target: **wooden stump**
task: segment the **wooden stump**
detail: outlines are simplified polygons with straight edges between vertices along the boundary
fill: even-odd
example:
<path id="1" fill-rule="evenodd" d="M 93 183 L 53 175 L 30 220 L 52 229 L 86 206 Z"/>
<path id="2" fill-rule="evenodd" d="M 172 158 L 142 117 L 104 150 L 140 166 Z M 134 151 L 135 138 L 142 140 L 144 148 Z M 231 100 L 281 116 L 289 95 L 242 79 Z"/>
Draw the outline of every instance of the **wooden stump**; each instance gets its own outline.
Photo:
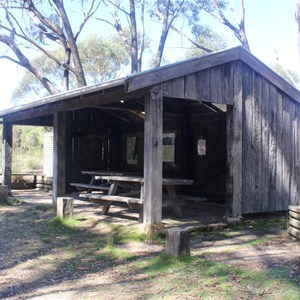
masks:
<path id="1" fill-rule="evenodd" d="M 289 224 L 288 233 L 292 236 L 299 240 L 300 240 L 300 206 L 289 206 Z"/>
<path id="2" fill-rule="evenodd" d="M 70 197 L 58 197 L 57 200 L 57 216 L 63 218 L 73 217 L 73 213 L 74 199 Z"/>
<path id="3" fill-rule="evenodd" d="M 1 185 L 0 188 L 0 201 L 7 201 L 8 197 L 8 186 L 6 185 Z"/>
<path id="4" fill-rule="evenodd" d="M 169 255 L 176 257 L 181 256 L 186 256 L 190 255 L 190 234 L 189 230 L 177 228 L 172 228 L 167 230 L 165 252 Z"/>

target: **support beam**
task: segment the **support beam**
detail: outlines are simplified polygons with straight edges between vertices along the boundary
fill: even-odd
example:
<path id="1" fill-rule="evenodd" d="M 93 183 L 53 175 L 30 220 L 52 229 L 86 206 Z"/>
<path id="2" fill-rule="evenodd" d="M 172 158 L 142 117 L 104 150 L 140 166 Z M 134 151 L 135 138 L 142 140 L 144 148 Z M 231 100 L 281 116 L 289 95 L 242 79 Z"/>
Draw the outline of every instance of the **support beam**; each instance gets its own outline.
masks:
<path id="1" fill-rule="evenodd" d="M 53 124 L 54 134 L 53 157 L 53 204 L 56 208 L 57 197 L 61 197 L 65 195 L 66 191 L 66 144 L 65 146 L 66 140 L 67 127 L 66 120 L 66 112 L 55 112 L 54 115 L 54 120 Z"/>
<path id="2" fill-rule="evenodd" d="M 162 220 L 162 147 L 163 113 L 163 104 L 162 87 L 156 87 L 147 94 L 145 98 L 144 148 L 144 225 L 160 224 Z"/>
<path id="3" fill-rule="evenodd" d="M 12 124 L 10 123 L 4 122 L 3 125 L 2 146 L 2 186 L 6 185 L 8 189 L 8 195 L 12 194 L 11 193 L 11 184 L 12 164 Z"/>

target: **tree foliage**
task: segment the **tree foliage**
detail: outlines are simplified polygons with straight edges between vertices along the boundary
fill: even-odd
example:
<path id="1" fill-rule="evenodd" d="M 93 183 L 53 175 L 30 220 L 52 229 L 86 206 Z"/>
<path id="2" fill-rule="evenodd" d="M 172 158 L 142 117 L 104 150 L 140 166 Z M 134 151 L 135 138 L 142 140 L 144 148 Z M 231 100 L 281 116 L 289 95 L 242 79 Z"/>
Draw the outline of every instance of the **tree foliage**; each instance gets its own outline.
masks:
<path id="1" fill-rule="evenodd" d="M 288 82 L 292 85 L 296 87 L 299 87 L 299 83 L 300 79 L 298 74 L 294 71 L 289 69 L 287 69 L 282 65 L 278 63 L 277 63 L 270 66 L 273 70 Z"/>
<path id="2" fill-rule="evenodd" d="M 199 43 L 202 39 L 196 38 L 191 34 L 197 23 L 198 31 L 201 26 L 199 16 L 200 13 L 203 8 L 199 3 L 203 4 L 203 6 L 210 10 L 212 9 L 212 3 L 207 0 L 199 0 L 198 3 L 194 0 L 182 0 L 178 1 L 164 0 L 128 0 L 124 1 L 116 0 L 103 0 L 110 13 L 110 17 L 97 17 L 97 19 L 108 24 L 117 31 L 121 38 L 124 46 L 128 53 L 131 59 L 131 74 L 142 70 L 143 57 L 146 47 L 145 41 L 150 34 L 154 29 L 150 24 L 156 24 L 155 28 L 157 40 L 153 42 L 157 47 L 153 54 L 154 58 L 151 66 L 156 67 L 161 65 L 166 44 L 170 31 L 173 31 L 191 42 L 194 46 L 207 52 L 213 51 Z"/>
<path id="3" fill-rule="evenodd" d="M 5 58 L 25 68 L 36 77 L 50 94 L 54 94 L 59 92 L 59 90 L 44 73 L 43 70 L 33 63 L 31 57 L 31 52 L 36 51 L 41 52 L 63 69 L 64 90 L 69 90 L 69 80 L 70 72 L 76 79 L 77 87 L 86 85 L 86 82 L 77 44 L 78 39 L 85 25 L 97 10 L 101 1 L 97 0 L 88 1 L 84 0 L 72 1 L 68 5 L 72 6 L 72 10 L 77 12 L 76 18 L 70 18 L 67 12 L 67 7 L 62 0 L 26 0 L 22 1 L 12 0 L 0 0 L 0 14 L 1 18 L 0 27 L 0 42 L 6 46 L 5 52 L 0 58 Z M 64 54 L 63 57 L 56 56 L 50 51 L 55 46 L 61 48 Z M 69 9 L 69 15 L 71 10 Z"/>
<path id="4" fill-rule="evenodd" d="M 221 23 L 227 27 L 233 32 L 235 36 L 240 42 L 244 48 L 250 52 L 250 48 L 246 33 L 245 24 L 245 5 L 244 0 L 239 0 L 240 12 L 238 13 L 234 10 L 232 6 L 229 6 L 228 1 L 220 0 L 195 0 L 196 3 L 204 10 L 216 19 Z M 228 17 L 228 8 L 230 8 L 232 15 Z"/>
<path id="5" fill-rule="evenodd" d="M 193 33 L 195 37 L 195 40 L 197 44 L 202 45 L 202 48 L 195 46 L 193 42 L 192 44 L 192 48 L 186 52 L 186 57 L 192 57 L 206 54 L 208 52 L 213 51 L 217 51 L 223 49 L 227 47 L 227 43 L 225 38 L 219 35 L 215 32 L 213 31 L 211 27 L 207 26 L 202 26 L 200 27 L 194 28 L 194 32 Z M 209 49 L 211 51 L 206 51 L 202 49 Z"/>
<path id="6" fill-rule="evenodd" d="M 216 47 L 208 30 L 201 20 L 201 12 L 206 11 L 216 16 L 227 26 L 231 28 L 240 37 L 244 22 L 244 13 L 236 28 L 229 22 L 224 13 L 228 2 L 221 0 L 123 0 L 75 0 L 71 1 L 55 0 L 34 0 L 16 1 L 0 0 L 0 43 L 6 46 L 5 52 L 0 58 L 5 58 L 27 69 L 27 73 L 14 97 L 22 95 L 21 91 L 26 91 L 27 95 L 45 96 L 47 92 L 42 92 L 41 86 L 51 94 L 77 87 L 113 78 L 116 74 L 112 70 L 119 72 L 119 57 L 124 57 L 120 53 L 121 49 L 112 41 L 108 43 L 95 41 L 86 41 L 80 44 L 78 39 L 86 24 L 92 17 L 98 20 L 100 31 L 104 23 L 109 24 L 118 34 L 122 42 L 122 46 L 130 56 L 131 73 L 140 72 L 143 68 L 144 55 L 149 45 L 149 35 L 154 36 L 151 45 L 156 45 L 152 55 L 153 67 L 159 67 L 165 59 L 164 55 L 166 43 L 171 31 L 179 35 L 178 44 L 171 45 L 178 48 L 181 38 L 187 39 L 196 48 L 201 49 L 200 53 L 214 51 Z M 105 65 L 110 68 L 107 72 L 103 69 Z M 96 44 L 96 48 L 91 47 L 92 42 Z M 205 41 L 208 36 L 210 42 Z M 32 55 L 35 51 L 39 55 Z M 153 30 L 158 34 L 153 35 Z M 104 73 L 109 75 L 102 77 Z M 100 56 L 95 49 L 99 50 Z M 223 46 L 224 42 L 218 45 Z M 111 48 L 115 48 L 112 52 Z"/>
<path id="7" fill-rule="evenodd" d="M 118 77 L 128 63 L 128 56 L 124 48 L 121 47 L 119 38 L 116 36 L 112 36 L 108 38 L 104 38 L 96 35 L 90 35 L 88 38 L 78 43 L 78 47 L 83 67 L 85 71 L 85 77 L 88 84 L 94 84 L 112 79 Z M 13 104 L 19 104 L 31 101 L 35 99 L 47 96 L 49 93 L 45 90 L 41 84 L 32 73 L 27 71 L 20 82 L 18 88 L 14 90 L 12 97 Z M 58 88 L 62 89 L 63 84 L 62 80 L 64 69 L 57 66 L 55 62 L 46 55 L 42 55 L 33 59 L 34 64 L 40 68 L 43 72 Z M 63 58 L 64 52 L 60 49 L 51 51 L 51 54 L 59 58 Z M 69 83 L 70 89 L 76 88 L 76 80 L 72 76 Z"/>

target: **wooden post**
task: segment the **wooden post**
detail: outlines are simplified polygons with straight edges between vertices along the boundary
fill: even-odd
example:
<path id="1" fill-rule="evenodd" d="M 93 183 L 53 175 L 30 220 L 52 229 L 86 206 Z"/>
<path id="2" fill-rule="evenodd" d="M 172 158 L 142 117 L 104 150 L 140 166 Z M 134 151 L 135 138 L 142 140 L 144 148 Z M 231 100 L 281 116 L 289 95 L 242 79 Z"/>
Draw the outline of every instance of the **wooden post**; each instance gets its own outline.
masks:
<path id="1" fill-rule="evenodd" d="M 190 255 L 190 234 L 189 230 L 185 229 L 176 228 L 172 228 L 167 230 L 166 235 L 166 241 L 165 252 L 169 255 L 176 257 L 181 256 L 186 256 Z"/>
<path id="2" fill-rule="evenodd" d="M 4 122 L 3 125 L 2 146 L 2 185 L 7 185 L 7 192 L 9 196 L 11 193 L 11 184 L 12 164 L 12 124 L 10 123 Z"/>
<path id="3" fill-rule="evenodd" d="M 8 197 L 8 186 L 6 185 L 1 185 L 0 188 L 0 203 L 1 201 L 3 202 L 7 201 Z"/>
<path id="4" fill-rule="evenodd" d="M 66 136 L 66 112 L 55 112 L 54 115 L 53 125 L 54 129 L 54 134 L 53 157 L 53 199 L 52 199 L 54 208 L 56 205 L 57 197 L 64 196 L 66 191 L 66 150 L 65 146 Z"/>
<path id="5" fill-rule="evenodd" d="M 74 199 L 70 197 L 58 197 L 57 200 L 57 206 L 56 204 L 57 212 L 57 216 L 61 218 L 65 218 L 72 217 L 73 215 Z"/>
<path id="6" fill-rule="evenodd" d="M 143 221 L 146 226 L 156 224 L 160 224 L 162 220 L 162 133 L 163 121 L 162 123 L 163 104 L 162 87 L 158 87 L 151 90 L 149 94 L 145 98 L 145 114 L 144 137 L 144 204 Z"/>
<path id="7" fill-rule="evenodd" d="M 234 64 L 234 97 L 233 106 L 228 106 L 227 115 L 227 165 L 226 188 L 226 217 L 230 219 L 235 218 L 240 218 L 242 214 L 242 143 L 242 114 L 243 110 L 242 89 L 242 66 L 240 62 Z"/>

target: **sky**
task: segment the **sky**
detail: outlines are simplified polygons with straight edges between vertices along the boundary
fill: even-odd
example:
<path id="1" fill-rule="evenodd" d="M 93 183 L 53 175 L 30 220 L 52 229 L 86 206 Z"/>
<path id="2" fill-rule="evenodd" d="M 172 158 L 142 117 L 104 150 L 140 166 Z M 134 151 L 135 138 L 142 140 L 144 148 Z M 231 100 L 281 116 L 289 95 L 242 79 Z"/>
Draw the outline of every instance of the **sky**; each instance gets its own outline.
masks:
<path id="1" fill-rule="evenodd" d="M 246 31 L 252 53 L 258 58 L 268 65 L 278 63 L 282 64 L 285 68 L 294 70 L 299 73 L 300 65 L 298 54 L 297 25 L 295 19 L 296 0 L 245 0 L 246 16 Z M 10 99 L 13 91 L 17 86 L 23 75 L 23 71 L 21 67 L 2 59 L 0 62 L 0 110 L 6 109 L 12 106 Z M 216 22 L 214 19 L 208 16 L 203 16 L 204 20 L 208 22 L 212 27 L 216 31 L 227 39 L 229 48 L 239 45 L 239 43 L 230 30 Z M 170 35 L 165 52 L 167 58 L 171 62 L 183 56 L 184 52 L 178 48 L 178 36 Z M 98 26 L 89 26 L 86 33 L 97 33 Z M 228 0 L 235 7 L 239 2 L 239 0 Z M 239 9 L 237 5 L 236 7 L 238 15 Z"/>

